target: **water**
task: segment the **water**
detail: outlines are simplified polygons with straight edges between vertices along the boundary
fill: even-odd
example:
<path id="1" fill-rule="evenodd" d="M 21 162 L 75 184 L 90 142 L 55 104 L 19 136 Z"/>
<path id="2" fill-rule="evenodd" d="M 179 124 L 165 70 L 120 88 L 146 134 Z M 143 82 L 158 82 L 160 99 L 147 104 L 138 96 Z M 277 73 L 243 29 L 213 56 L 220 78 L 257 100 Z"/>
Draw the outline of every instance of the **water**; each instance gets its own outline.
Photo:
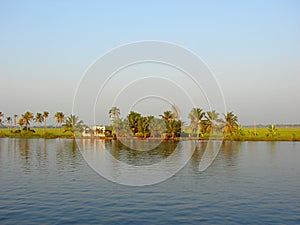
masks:
<path id="1" fill-rule="evenodd" d="M 0 139 L 0 224 L 63 224 L 67 223 L 88 224 L 195 224 L 203 223 L 208 224 L 300 224 L 300 143 L 290 142 L 226 142 L 212 165 L 205 172 L 199 172 L 199 163 L 203 150 L 200 145 L 189 162 L 176 175 L 164 182 L 144 187 L 133 187 L 116 184 L 105 179 L 92 170 L 83 158 L 75 143 L 71 140 L 56 139 L 52 140 L 36 139 Z M 141 162 L 144 154 L 137 155 L 125 153 L 121 151 L 120 156 L 129 161 L 138 157 Z M 101 142 L 109 150 L 114 142 Z M 166 151 L 160 157 L 170 154 Z M 155 155 L 154 160 L 159 156 Z"/>

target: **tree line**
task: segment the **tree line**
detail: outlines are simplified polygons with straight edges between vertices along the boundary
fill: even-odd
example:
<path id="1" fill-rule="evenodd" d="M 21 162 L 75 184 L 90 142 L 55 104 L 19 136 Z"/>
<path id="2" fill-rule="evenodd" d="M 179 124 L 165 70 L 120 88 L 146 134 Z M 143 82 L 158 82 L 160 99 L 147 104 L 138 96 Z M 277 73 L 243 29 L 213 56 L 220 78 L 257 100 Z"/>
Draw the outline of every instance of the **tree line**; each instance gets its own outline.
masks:
<path id="1" fill-rule="evenodd" d="M 0 112 L 0 126 L 4 126 L 5 121 L 9 130 L 12 131 L 12 128 L 14 128 L 14 132 L 18 132 L 22 133 L 24 131 L 28 132 L 31 131 L 29 127 L 32 122 L 39 126 L 43 125 L 45 134 L 47 127 L 47 120 L 49 116 L 49 112 L 45 111 L 41 113 L 39 111 L 35 116 L 32 112 L 28 111 L 23 114 L 20 115 L 14 114 L 12 118 L 12 116 L 7 116 L 4 120 L 4 116 L 3 112 Z M 83 125 L 83 121 L 79 120 L 78 116 L 70 114 L 67 118 L 63 112 L 56 112 L 54 116 L 56 123 L 55 127 L 64 127 L 64 132 L 71 131 L 74 135 L 76 130 L 80 130 Z M 17 124 L 19 127 L 19 131 L 15 131 L 17 130 Z"/>
<path id="2" fill-rule="evenodd" d="M 112 107 L 109 111 L 109 115 L 112 127 L 116 136 L 121 137 L 127 137 L 131 136 L 144 138 L 151 137 L 159 137 L 167 139 L 173 139 L 182 136 L 183 134 L 182 130 L 185 123 L 178 118 L 178 114 L 176 110 L 173 111 L 169 110 L 166 111 L 158 117 L 150 116 L 144 116 L 137 112 L 132 111 L 123 119 L 120 118 L 120 109 L 116 107 Z M 238 117 L 233 112 L 229 112 L 223 115 L 223 118 L 220 118 L 220 114 L 214 110 L 205 112 L 200 108 L 192 108 L 188 116 L 190 123 L 187 127 L 191 130 L 189 136 L 200 137 L 204 137 L 205 135 L 220 134 L 227 134 L 232 135 L 239 131 Z"/>
<path id="3" fill-rule="evenodd" d="M 183 128 L 188 129 L 189 137 L 202 137 L 215 134 L 227 134 L 231 135 L 239 132 L 240 127 L 238 123 L 238 117 L 233 112 L 229 112 L 223 115 L 223 118 L 214 110 L 206 112 L 200 108 L 192 108 L 188 115 L 190 122 L 188 126 L 179 117 L 175 107 L 171 110 L 164 111 L 159 117 L 149 116 L 145 116 L 138 112 L 132 111 L 123 119 L 120 116 L 120 109 L 117 107 L 112 107 L 108 113 L 111 120 L 111 129 L 116 137 L 138 137 L 142 138 L 153 137 L 153 138 L 157 137 L 167 139 L 174 139 L 188 134 L 183 132 Z M 16 114 L 12 116 L 14 117 L 8 116 L 4 120 L 4 114 L 0 111 L 0 126 L 3 126 L 6 121 L 8 129 L 12 132 L 19 133 L 25 132 L 27 133 L 31 131 L 30 126 L 32 122 L 39 126 L 44 126 L 44 134 L 46 133 L 47 125 L 47 120 L 49 116 L 49 112 L 45 111 L 36 113 L 36 115 L 29 111 L 19 116 Z M 80 132 L 87 127 L 79 117 L 71 114 L 67 118 L 63 112 L 56 112 L 54 116 L 56 123 L 55 127 L 64 128 L 64 132 L 70 131 L 75 138 L 75 131 Z M 16 128 L 18 124 L 19 129 Z"/>

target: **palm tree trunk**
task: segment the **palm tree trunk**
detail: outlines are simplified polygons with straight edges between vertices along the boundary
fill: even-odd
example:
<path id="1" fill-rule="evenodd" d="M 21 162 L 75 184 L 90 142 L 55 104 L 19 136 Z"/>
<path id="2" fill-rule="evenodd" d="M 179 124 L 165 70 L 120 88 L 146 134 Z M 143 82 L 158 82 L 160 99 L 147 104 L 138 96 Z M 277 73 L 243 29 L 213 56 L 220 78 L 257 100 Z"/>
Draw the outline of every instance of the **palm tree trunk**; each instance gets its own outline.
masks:
<path id="1" fill-rule="evenodd" d="M 46 131 L 46 118 L 44 118 L 44 135 Z"/>

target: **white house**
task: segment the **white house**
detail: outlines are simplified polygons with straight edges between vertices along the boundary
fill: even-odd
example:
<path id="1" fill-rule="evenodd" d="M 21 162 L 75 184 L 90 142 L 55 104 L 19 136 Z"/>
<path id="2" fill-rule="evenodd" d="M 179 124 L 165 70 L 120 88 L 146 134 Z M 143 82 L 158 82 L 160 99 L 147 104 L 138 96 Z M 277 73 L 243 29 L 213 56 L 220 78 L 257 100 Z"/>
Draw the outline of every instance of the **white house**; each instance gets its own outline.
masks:
<path id="1" fill-rule="evenodd" d="M 91 126 L 93 127 L 88 128 L 90 127 L 85 128 L 82 133 L 82 137 L 105 137 L 105 130 L 106 130 L 105 126 Z"/>

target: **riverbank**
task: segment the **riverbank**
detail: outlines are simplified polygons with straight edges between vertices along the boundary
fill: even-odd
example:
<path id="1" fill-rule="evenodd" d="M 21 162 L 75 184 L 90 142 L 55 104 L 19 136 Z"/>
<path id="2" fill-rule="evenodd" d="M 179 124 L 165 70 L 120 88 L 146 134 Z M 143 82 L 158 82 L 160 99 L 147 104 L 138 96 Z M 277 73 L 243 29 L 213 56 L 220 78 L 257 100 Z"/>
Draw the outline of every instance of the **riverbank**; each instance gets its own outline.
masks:
<path id="1" fill-rule="evenodd" d="M 215 140 L 238 141 L 300 141 L 300 127 L 295 128 L 278 128 L 275 134 L 270 133 L 267 128 L 243 128 L 239 134 L 227 135 L 224 137 L 221 135 L 211 135 L 213 136 L 205 135 L 202 137 L 190 137 L 189 138 L 189 134 L 185 133 L 185 136 L 188 136 L 188 137 L 175 138 L 175 141 L 184 140 L 207 140 L 211 139 Z M 44 139 L 63 138 L 72 139 L 74 138 L 73 134 L 69 131 L 65 132 L 63 128 L 47 128 L 45 132 L 43 128 L 31 128 L 28 133 L 26 131 L 22 131 L 22 134 L 18 129 L 14 129 L 0 128 L 0 138 L 46 138 Z M 160 140 L 160 138 L 147 138 L 147 140 Z M 76 132 L 76 138 L 81 138 L 81 134 Z M 114 139 L 111 137 L 103 138 L 109 140 Z M 87 138 L 90 139 L 90 137 Z"/>

